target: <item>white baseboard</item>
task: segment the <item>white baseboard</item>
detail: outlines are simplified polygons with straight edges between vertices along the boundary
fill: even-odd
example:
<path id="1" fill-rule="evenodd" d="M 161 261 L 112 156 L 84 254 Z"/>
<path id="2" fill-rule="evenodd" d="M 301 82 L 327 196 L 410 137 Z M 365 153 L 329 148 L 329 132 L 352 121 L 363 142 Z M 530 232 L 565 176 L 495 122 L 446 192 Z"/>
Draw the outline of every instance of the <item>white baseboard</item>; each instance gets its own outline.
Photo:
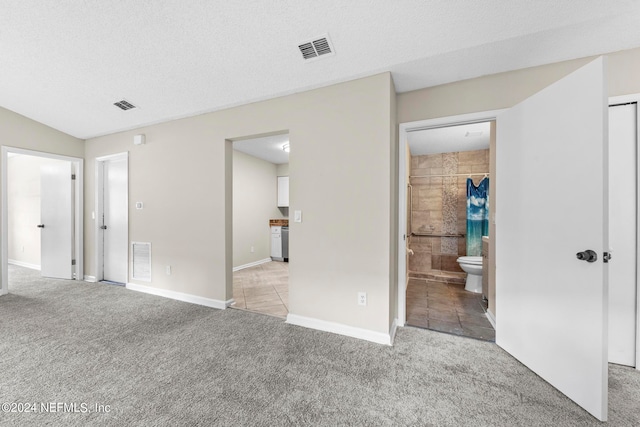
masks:
<path id="1" fill-rule="evenodd" d="M 40 271 L 42 266 L 38 265 L 24 262 L 16 260 L 8 259 L 8 263 L 11 264 L 23 267 Z"/>
<path id="2" fill-rule="evenodd" d="M 386 345 L 392 345 L 392 341 L 391 334 L 373 331 L 333 322 L 326 321 L 318 319 L 301 316 L 289 313 L 287 317 L 286 323 L 304 327 L 351 337 Z M 396 330 L 393 325 L 391 330 Z"/>
<path id="3" fill-rule="evenodd" d="M 88 282 L 92 282 L 93 283 L 97 282 L 96 277 L 94 276 L 84 275 L 84 281 Z"/>
<path id="4" fill-rule="evenodd" d="M 271 258 L 267 258 L 261 260 L 246 264 L 235 267 L 233 267 L 232 271 L 235 272 L 244 269 L 252 267 L 266 263 L 272 261 Z"/>
<path id="5" fill-rule="evenodd" d="M 218 309 L 225 309 L 234 303 L 233 299 L 226 301 L 217 300 L 184 293 L 164 289 L 160 289 L 148 286 L 130 283 L 126 283 L 126 289 L 150 294 L 185 302 L 196 304 Z"/>
<path id="6" fill-rule="evenodd" d="M 488 310 L 485 314 L 489 321 L 493 327 L 495 330 L 496 328 L 496 323 L 494 315 L 489 311 Z"/>

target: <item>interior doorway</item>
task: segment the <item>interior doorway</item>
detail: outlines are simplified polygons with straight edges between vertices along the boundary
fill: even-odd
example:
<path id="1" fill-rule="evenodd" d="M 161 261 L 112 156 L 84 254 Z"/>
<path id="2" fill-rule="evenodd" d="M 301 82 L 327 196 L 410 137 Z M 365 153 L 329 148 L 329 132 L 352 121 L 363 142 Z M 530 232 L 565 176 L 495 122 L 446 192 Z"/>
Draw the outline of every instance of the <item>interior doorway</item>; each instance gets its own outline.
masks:
<path id="1" fill-rule="evenodd" d="M 287 132 L 264 136 L 255 136 L 232 140 L 232 164 L 233 236 L 233 308 L 242 309 L 283 318 L 287 317 L 289 310 L 288 290 L 289 276 L 289 260 L 296 257 L 289 250 L 289 136 Z"/>
<path id="2" fill-rule="evenodd" d="M 118 285 L 125 285 L 128 281 L 128 152 L 96 158 L 96 206 L 95 210 L 96 220 L 96 259 L 97 273 L 96 280 Z"/>
<path id="3" fill-rule="evenodd" d="M 490 188 L 491 164 L 490 145 L 495 139 L 495 122 L 479 122 L 411 131 L 407 137 L 407 242 L 407 288 L 406 295 L 407 325 L 488 341 L 495 341 L 495 329 L 487 315 L 489 299 L 488 270 Z"/>
<path id="4" fill-rule="evenodd" d="M 2 286 L 0 294 L 8 294 L 10 287 L 8 268 L 9 261 L 18 266 L 39 270 L 43 277 L 81 280 L 83 276 L 83 193 L 83 159 L 3 146 L 2 151 L 2 188 L 3 192 L 2 225 Z"/>

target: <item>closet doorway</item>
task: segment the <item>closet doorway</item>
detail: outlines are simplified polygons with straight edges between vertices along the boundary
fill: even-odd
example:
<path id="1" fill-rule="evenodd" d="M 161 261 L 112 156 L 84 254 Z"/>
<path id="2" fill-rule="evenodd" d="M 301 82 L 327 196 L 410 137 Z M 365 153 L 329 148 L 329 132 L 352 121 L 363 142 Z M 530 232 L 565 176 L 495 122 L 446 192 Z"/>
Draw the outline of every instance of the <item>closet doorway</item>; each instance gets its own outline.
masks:
<path id="1" fill-rule="evenodd" d="M 96 256 L 97 275 L 96 280 L 118 285 L 125 285 L 128 280 L 128 152 L 96 158 L 96 206 L 95 210 Z"/>

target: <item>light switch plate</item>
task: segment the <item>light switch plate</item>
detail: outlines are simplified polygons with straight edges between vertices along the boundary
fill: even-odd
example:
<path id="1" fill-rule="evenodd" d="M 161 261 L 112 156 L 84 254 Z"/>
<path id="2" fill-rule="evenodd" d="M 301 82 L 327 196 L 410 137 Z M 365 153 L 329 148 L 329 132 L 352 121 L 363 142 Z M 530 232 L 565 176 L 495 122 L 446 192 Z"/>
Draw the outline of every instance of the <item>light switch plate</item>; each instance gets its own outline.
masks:
<path id="1" fill-rule="evenodd" d="M 294 213 L 294 222 L 301 223 L 302 221 L 302 212 L 299 210 L 295 210 Z"/>

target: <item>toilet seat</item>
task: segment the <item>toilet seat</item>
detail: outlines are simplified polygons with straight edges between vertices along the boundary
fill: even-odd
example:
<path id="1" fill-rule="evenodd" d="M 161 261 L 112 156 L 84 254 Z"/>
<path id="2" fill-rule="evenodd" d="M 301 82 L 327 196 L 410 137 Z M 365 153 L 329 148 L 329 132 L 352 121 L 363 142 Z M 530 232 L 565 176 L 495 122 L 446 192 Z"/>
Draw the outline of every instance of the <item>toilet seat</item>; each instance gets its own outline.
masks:
<path id="1" fill-rule="evenodd" d="M 462 256 L 457 259 L 457 263 L 462 263 L 474 265 L 482 265 L 482 257 L 480 256 Z"/>

